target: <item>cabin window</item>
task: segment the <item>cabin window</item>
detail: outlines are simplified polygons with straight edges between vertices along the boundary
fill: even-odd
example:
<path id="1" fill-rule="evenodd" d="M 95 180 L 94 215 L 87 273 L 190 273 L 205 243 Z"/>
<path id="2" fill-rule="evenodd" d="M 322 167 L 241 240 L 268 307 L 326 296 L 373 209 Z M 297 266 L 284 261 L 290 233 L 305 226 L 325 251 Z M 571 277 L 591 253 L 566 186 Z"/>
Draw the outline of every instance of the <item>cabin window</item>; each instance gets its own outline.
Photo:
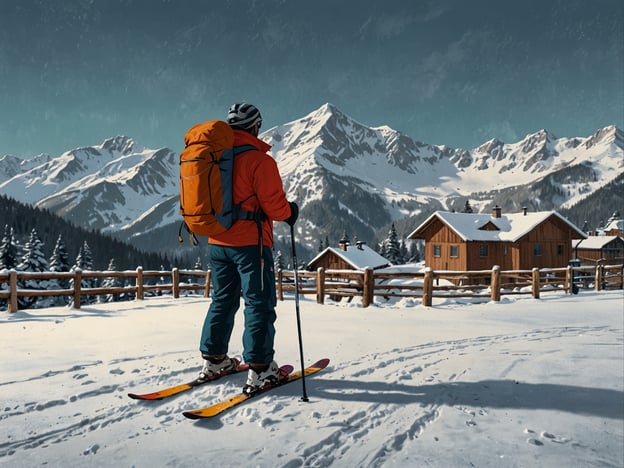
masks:
<path id="1" fill-rule="evenodd" d="M 541 244 L 534 244 L 534 256 L 542 256 L 542 248 Z"/>
<path id="2" fill-rule="evenodd" d="M 480 257 L 487 257 L 488 255 L 488 246 L 486 245 L 480 245 L 479 248 Z"/>
<path id="3" fill-rule="evenodd" d="M 502 253 L 503 255 L 507 255 L 508 254 L 508 250 L 507 245 L 503 245 L 502 248 Z"/>
<path id="4" fill-rule="evenodd" d="M 458 256 L 458 246 L 456 245 L 451 245 L 450 248 L 450 257 L 454 257 L 457 258 Z"/>
<path id="5" fill-rule="evenodd" d="M 559 256 L 563 256 L 564 252 L 564 248 L 563 244 L 558 244 L 557 247 L 557 255 Z"/>
<path id="6" fill-rule="evenodd" d="M 440 257 L 441 255 L 441 246 L 439 245 L 434 245 L 433 247 L 434 257 Z"/>

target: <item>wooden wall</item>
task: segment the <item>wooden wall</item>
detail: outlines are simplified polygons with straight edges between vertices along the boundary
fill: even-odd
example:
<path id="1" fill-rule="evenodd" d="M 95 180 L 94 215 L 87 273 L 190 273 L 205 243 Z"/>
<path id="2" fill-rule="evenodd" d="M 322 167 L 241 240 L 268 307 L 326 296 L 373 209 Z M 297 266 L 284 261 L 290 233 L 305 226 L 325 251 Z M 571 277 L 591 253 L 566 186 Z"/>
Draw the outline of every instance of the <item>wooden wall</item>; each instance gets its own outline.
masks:
<path id="1" fill-rule="evenodd" d="M 517 242 L 487 241 L 465 241 L 444 223 L 436 218 L 422 231 L 422 237 L 426 239 L 425 248 L 426 265 L 435 270 L 480 270 L 491 269 L 494 265 L 498 265 L 505 270 L 541 268 L 554 268 L 567 266 L 573 255 L 571 244 L 572 238 L 577 235 L 575 231 L 557 217 L 553 215 L 537 226 L 525 236 Z M 451 246 L 457 246 L 459 255 L 455 257 L 450 256 Z M 481 257 L 481 246 L 487 246 L 487 256 Z M 441 250 L 439 257 L 434 256 L 434 249 L 437 244 Z M 535 255 L 536 244 L 541 247 L 541 255 Z"/>
<path id="2" fill-rule="evenodd" d="M 560 219 L 553 215 L 537 226 L 519 241 L 520 249 L 520 256 L 518 265 L 513 267 L 517 269 L 548 268 L 564 267 L 568 265 L 569 261 L 572 257 L 572 249 L 571 244 L 573 236 L 576 234 L 569 226 Z M 541 255 L 538 256 L 534 255 L 534 248 L 538 243 L 541 247 Z"/>
<path id="3" fill-rule="evenodd" d="M 457 270 L 461 271 L 466 270 L 467 263 L 467 247 L 465 242 L 453 231 L 445 224 L 436 219 L 431 224 L 425 231 L 424 236 L 427 239 L 425 243 L 425 257 L 427 266 L 435 270 Z M 456 258 L 450 257 L 450 249 L 452 245 L 458 246 L 459 255 Z M 439 245 L 441 249 L 439 258 L 434 256 L 434 245 Z"/>
<path id="4" fill-rule="evenodd" d="M 468 245 L 468 269 L 475 270 L 491 269 L 495 265 L 499 265 L 503 269 L 515 269 L 513 262 L 512 248 L 513 244 L 509 242 L 470 242 Z M 488 255 L 485 258 L 480 256 L 481 245 L 487 246 Z"/>
<path id="5" fill-rule="evenodd" d="M 586 261 L 589 263 L 593 263 L 603 259 L 608 261 L 609 260 L 619 263 L 624 259 L 624 239 L 618 237 L 605 245 L 604 245 L 602 249 L 583 249 L 585 248 L 572 249 L 573 254 L 576 254 L 582 261 Z"/>

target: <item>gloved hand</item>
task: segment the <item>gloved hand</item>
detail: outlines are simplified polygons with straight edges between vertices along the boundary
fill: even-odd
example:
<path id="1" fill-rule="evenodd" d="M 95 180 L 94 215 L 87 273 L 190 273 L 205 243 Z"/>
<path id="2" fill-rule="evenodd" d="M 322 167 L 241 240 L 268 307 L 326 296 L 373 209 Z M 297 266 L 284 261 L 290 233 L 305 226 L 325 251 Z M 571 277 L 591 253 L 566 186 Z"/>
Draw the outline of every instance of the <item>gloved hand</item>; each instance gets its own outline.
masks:
<path id="1" fill-rule="evenodd" d="M 291 213 L 290 217 L 285 220 L 284 221 L 291 226 L 294 226 L 295 222 L 296 222 L 298 217 L 299 211 L 298 205 L 294 202 L 289 202 Z"/>

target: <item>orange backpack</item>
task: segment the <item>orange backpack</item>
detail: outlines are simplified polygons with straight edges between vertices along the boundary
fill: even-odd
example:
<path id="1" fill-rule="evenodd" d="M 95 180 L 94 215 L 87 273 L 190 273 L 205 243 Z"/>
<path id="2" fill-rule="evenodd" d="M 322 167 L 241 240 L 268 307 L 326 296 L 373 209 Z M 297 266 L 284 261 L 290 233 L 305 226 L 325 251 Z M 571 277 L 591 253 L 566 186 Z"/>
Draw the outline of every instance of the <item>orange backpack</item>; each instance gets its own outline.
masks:
<path id="1" fill-rule="evenodd" d="M 180 155 L 180 212 L 187 230 L 195 234 L 208 236 L 220 234 L 230 228 L 235 219 L 256 219 L 256 213 L 242 210 L 233 200 L 233 169 L 235 156 L 245 151 L 257 149 L 253 145 L 234 146 L 234 132 L 225 121 L 211 120 L 194 126 L 187 131 L 184 138 L 185 148 Z"/>

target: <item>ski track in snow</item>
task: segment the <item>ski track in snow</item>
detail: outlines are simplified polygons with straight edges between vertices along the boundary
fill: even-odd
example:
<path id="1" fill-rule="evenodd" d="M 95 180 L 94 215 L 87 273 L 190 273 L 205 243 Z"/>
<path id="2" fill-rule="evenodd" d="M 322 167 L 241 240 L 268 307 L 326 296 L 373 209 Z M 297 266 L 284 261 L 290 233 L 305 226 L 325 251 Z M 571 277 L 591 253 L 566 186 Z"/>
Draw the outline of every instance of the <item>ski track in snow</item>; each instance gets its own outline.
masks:
<path id="1" fill-rule="evenodd" d="M 14 395 L 24 394 L 24 400 L 6 399 L 0 414 L 0 425 L 11 428 L 4 442 L 0 443 L 0 463 L 6 463 L 17 454 L 53 444 L 62 444 L 112 426 L 122 426 L 119 437 L 137 438 L 144 434 L 166 430 L 176 424 L 196 424 L 213 430 L 224 425 L 240 425 L 252 422 L 271 431 L 292 430 L 292 426 L 313 426 L 319 437 L 314 444 L 307 445 L 294 441 L 292 449 L 284 449 L 288 454 L 299 453 L 298 457 L 266 460 L 267 466 L 279 463 L 288 468 L 304 466 L 328 466 L 341 461 L 356 466 L 380 466 L 426 432 L 445 411 L 459 411 L 465 418 L 467 432 L 487 418 L 489 412 L 479 404 L 479 384 L 453 386 L 456 381 L 470 382 L 470 367 L 463 366 L 462 357 L 497 347 L 496 352 L 505 362 L 496 378 L 504 379 L 518 363 L 531 358 L 530 344 L 525 353 L 509 354 L 504 344 L 518 341 L 550 343 L 556 350 L 557 340 L 604 331 L 605 327 L 563 327 L 509 335 L 487 336 L 443 342 L 435 342 L 370 354 L 349 362 L 332 361 L 327 369 L 306 380 L 312 401 L 331 400 L 330 409 L 325 412 L 295 399 L 300 391 L 296 383 L 281 388 L 215 418 L 192 423 L 181 416 L 180 412 L 219 400 L 238 392 L 244 380 L 244 375 L 235 375 L 169 399 L 151 402 L 133 401 L 126 396 L 128 392 L 146 392 L 191 380 L 198 361 L 187 352 L 168 360 L 140 356 L 108 362 L 94 361 L 54 370 L 19 381 L 0 383 L 0 389 L 16 385 L 25 389 L 10 391 Z M 564 445 L 573 442 L 569 437 L 527 427 L 522 435 L 526 443 L 538 447 L 550 442 Z M 68 396 L 35 399 L 25 382 L 36 382 L 36 388 L 66 391 Z M 59 390 L 55 379 L 72 372 L 72 388 Z M 153 413 L 153 424 L 138 428 L 133 420 L 146 413 Z M 101 447 L 95 444 L 85 448 L 82 455 L 95 456 Z M 372 453 L 359 449 L 373 439 L 379 449 Z M 256 463 L 266 454 L 254 453 L 250 455 Z M 488 391 L 486 384 L 482 384 L 483 391 Z M 473 400 L 476 408 L 468 405 Z"/>

